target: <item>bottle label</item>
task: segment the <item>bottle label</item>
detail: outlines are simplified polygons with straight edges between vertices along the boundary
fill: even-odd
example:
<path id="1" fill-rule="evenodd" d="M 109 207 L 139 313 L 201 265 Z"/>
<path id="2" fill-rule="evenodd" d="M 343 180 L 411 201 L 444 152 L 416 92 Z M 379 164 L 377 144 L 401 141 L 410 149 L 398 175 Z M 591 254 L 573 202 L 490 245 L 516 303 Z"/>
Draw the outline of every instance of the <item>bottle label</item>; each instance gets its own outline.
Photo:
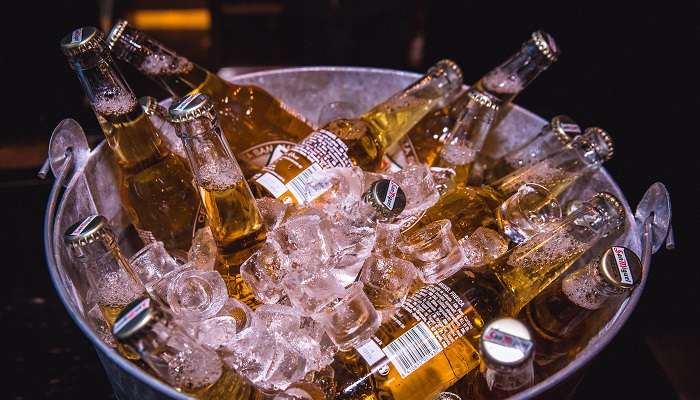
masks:
<path id="1" fill-rule="evenodd" d="M 262 168 L 272 164 L 296 144 L 292 142 L 282 141 L 270 141 L 254 146 L 236 154 L 236 157 L 245 162 L 255 167 Z"/>
<path id="2" fill-rule="evenodd" d="M 621 282 L 626 284 L 633 285 L 634 281 L 629 267 L 628 261 L 625 255 L 625 248 L 621 247 L 617 247 L 613 246 L 612 249 L 615 256 L 615 261 L 620 274 Z"/>
<path id="3" fill-rule="evenodd" d="M 392 318 L 388 323 L 392 323 L 397 327 L 403 327 L 410 322 L 411 318 L 417 323 L 381 349 L 382 340 L 376 336 L 356 349 L 373 371 L 386 364 L 377 362 L 387 358 L 403 379 L 441 352 L 455 341 L 470 332 L 474 327 L 465 310 L 475 313 L 470 303 L 466 302 L 448 286 L 444 282 L 424 287 L 408 298 L 400 310 Z"/>
<path id="4" fill-rule="evenodd" d="M 389 183 L 389 187 L 387 191 L 386 195 L 383 201 L 383 203 L 389 210 L 393 210 L 395 201 L 399 186 L 395 182 L 390 180 Z"/>
<path id="5" fill-rule="evenodd" d="M 82 41 L 83 32 L 83 28 L 79 28 L 77 29 L 76 29 L 72 32 L 71 41 L 72 44 L 78 43 Z"/>
<path id="6" fill-rule="evenodd" d="M 348 154 L 348 148 L 346 144 L 334 134 L 329 131 L 322 129 L 311 134 L 291 150 L 302 155 L 310 161 L 319 164 L 320 168 L 327 169 L 338 167 L 350 168 L 353 166 Z"/>
<path id="7" fill-rule="evenodd" d="M 399 373 L 402 378 L 404 378 L 428 361 L 441 352 L 443 348 L 438 340 L 423 321 L 410 329 L 386 346 L 383 351 Z"/>
<path id="8" fill-rule="evenodd" d="M 135 307 L 131 309 L 128 313 L 121 318 L 116 321 L 113 328 L 113 332 L 117 332 L 122 328 L 137 317 L 141 313 L 145 310 L 150 306 L 150 298 L 145 298 Z"/>
<path id="9" fill-rule="evenodd" d="M 83 233 L 83 231 L 97 216 L 98 215 L 93 215 L 88 217 L 75 228 L 69 235 L 70 236 L 77 236 Z"/>
<path id="10" fill-rule="evenodd" d="M 491 329 L 483 335 L 483 340 L 501 346 L 518 350 L 524 354 L 528 353 L 533 345 L 532 341 L 495 329 Z"/>

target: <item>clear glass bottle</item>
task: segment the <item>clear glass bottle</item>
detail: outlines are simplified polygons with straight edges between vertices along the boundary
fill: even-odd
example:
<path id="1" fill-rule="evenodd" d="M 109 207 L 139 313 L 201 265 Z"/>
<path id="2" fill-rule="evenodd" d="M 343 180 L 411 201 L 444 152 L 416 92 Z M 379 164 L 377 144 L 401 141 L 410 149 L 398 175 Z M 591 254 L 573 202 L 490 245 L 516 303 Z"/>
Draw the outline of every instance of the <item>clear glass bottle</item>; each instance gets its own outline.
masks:
<path id="1" fill-rule="evenodd" d="M 240 277 L 239 267 L 266 238 L 261 216 L 249 187 L 235 158 L 223 137 L 213 103 L 206 94 L 196 93 L 177 100 L 170 106 L 169 113 L 170 120 L 176 127 L 177 134 L 182 140 L 200 195 L 208 223 L 218 248 L 218 262 L 216 268 L 225 279 L 229 291 L 229 295 L 245 302 L 254 302 L 253 294 Z"/>
<path id="2" fill-rule="evenodd" d="M 496 118 L 497 122 L 508 109 L 506 105 L 511 101 L 542 72 L 557 60 L 560 52 L 553 38 L 543 31 L 537 31 L 532 34 L 531 38 L 522 45 L 521 49 L 504 62 L 489 72 L 473 85 L 472 89 L 489 94 L 500 100 L 499 104 L 501 111 Z M 460 114 L 469 101 L 467 92 L 457 97 L 448 105 L 427 115 L 412 129 L 408 135 L 412 142 L 421 162 L 432 164 L 442 148 L 445 138 L 454 125 Z"/>
<path id="3" fill-rule="evenodd" d="M 554 362 L 569 354 L 573 355 L 579 350 L 575 347 L 580 337 L 593 334 L 589 328 L 599 328 L 585 322 L 601 318 L 596 316 L 606 304 L 610 304 L 625 297 L 639 284 L 642 274 L 642 264 L 636 254 L 629 249 L 619 246 L 612 246 L 591 262 L 562 279 L 561 284 L 555 285 L 534 299 L 524 310 L 526 320 L 532 328 L 538 348 L 536 363 L 541 367 L 546 368 Z"/>
<path id="4" fill-rule="evenodd" d="M 450 389 L 465 399 L 505 399 L 533 385 L 535 380 L 533 362 L 536 346 L 529 330 L 522 322 L 511 318 L 499 318 L 486 325 L 480 340 L 480 353 L 482 357 L 480 368 L 471 372 L 457 383 Z"/>
<path id="5" fill-rule="evenodd" d="M 160 239 L 170 251 L 186 252 L 190 244 L 193 226 L 195 221 L 198 198 L 192 183 L 192 175 L 185 161 L 167 149 L 161 136 L 142 109 L 133 93 L 112 60 L 105 44 L 103 34 L 94 27 L 77 28 L 61 40 L 61 48 L 75 72 L 95 113 L 119 167 L 119 191 L 124 208 L 145 244 Z"/>
<path id="6" fill-rule="evenodd" d="M 535 137 L 523 145 L 509 152 L 489 166 L 486 171 L 485 175 L 487 183 L 492 182 L 518 169 L 529 166 L 565 148 L 565 146 L 571 142 L 573 138 L 582 133 L 581 127 L 575 121 L 569 117 L 564 115 L 558 115 L 553 118 Z"/>
<path id="7" fill-rule="evenodd" d="M 148 297 L 135 300 L 120 314 L 112 329 L 112 333 L 118 341 L 134 351 L 150 368 L 157 376 L 178 390 L 200 399 L 216 399 L 257 400 L 263 398 L 262 394 L 247 381 L 233 371 L 226 368 L 218 355 L 200 345 L 186 333 L 185 329 L 173 320 L 173 316 Z"/>
<path id="8" fill-rule="evenodd" d="M 64 241 L 71 255 L 82 267 L 89 286 L 88 292 L 89 306 L 96 303 L 109 329 L 113 326 L 118 314 L 133 300 L 145 294 L 145 288 L 119 247 L 117 239 L 105 217 L 100 215 L 92 215 L 69 227 L 64 234 Z M 137 359 L 136 355 L 121 346 L 117 346 L 119 352 L 129 359 Z"/>
<path id="9" fill-rule="evenodd" d="M 624 220 L 624 208 L 615 197 L 607 193 L 599 193 L 573 214 L 548 231 L 510 250 L 490 264 L 491 268 L 479 273 L 465 269 L 439 283 L 425 286 L 409 297 L 391 319 L 383 323 L 373 338 L 353 350 L 339 353 L 334 363 L 338 399 L 426 399 L 447 388 L 478 366 L 481 360 L 477 349 L 484 324 L 500 315 L 514 316 L 527 303 L 573 264 L 575 260 L 603 237 L 620 229 Z"/>
<path id="10" fill-rule="evenodd" d="M 190 94 L 201 93 L 208 95 L 216 104 L 223 132 L 236 157 L 241 162 L 246 178 L 250 176 L 313 131 L 304 119 L 260 87 L 249 85 L 238 85 L 226 81 L 176 53 L 129 25 L 126 21 L 122 20 L 117 22 L 109 33 L 107 38 L 110 48 L 117 58 L 124 60 L 155 81 L 174 97 L 183 97 Z"/>
<path id="11" fill-rule="evenodd" d="M 470 173 L 471 167 L 482 148 L 495 116 L 498 111 L 497 99 L 488 94 L 469 90 L 467 94 L 469 100 L 454 126 L 448 134 L 440 151 L 432 166 L 440 168 L 451 168 L 455 173 L 452 182 L 458 186 L 465 186 Z"/>
<path id="12" fill-rule="evenodd" d="M 425 115 L 444 97 L 461 87 L 462 77 L 459 67 L 450 60 L 442 60 L 432 67 L 425 76 L 356 119 L 337 119 L 329 123 L 322 129 L 313 133 L 274 162 L 254 178 L 254 190 L 261 196 L 274 197 L 289 203 L 304 203 L 315 195 L 307 190 L 306 185 L 315 172 L 335 167 L 347 167 L 358 166 L 367 171 L 372 171 L 377 169 L 387 148 L 398 141 Z"/>
<path id="13" fill-rule="evenodd" d="M 612 158 L 614 151 L 613 141 L 608 133 L 601 128 L 593 127 L 585 130 L 584 134 L 577 137 L 563 149 L 534 164 L 517 170 L 495 181 L 487 186 L 482 186 L 483 189 L 492 189 L 493 196 L 504 199 L 517 191 L 519 187 L 526 183 L 534 183 L 544 186 L 556 197 L 582 176 L 588 176 L 598 170 L 602 163 Z"/>

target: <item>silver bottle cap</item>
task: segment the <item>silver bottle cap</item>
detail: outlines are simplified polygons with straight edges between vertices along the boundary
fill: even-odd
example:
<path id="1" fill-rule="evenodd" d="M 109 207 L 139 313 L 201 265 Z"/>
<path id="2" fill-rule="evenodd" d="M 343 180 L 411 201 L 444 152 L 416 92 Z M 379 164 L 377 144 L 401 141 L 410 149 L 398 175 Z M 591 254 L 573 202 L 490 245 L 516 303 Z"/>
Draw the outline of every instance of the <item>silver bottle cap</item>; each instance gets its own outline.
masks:
<path id="1" fill-rule="evenodd" d="M 127 20 L 118 20 L 112 28 L 108 34 L 106 38 L 106 44 L 111 51 L 119 40 L 121 36 L 128 24 Z"/>
<path id="2" fill-rule="evenodd" d="M 456 91 L 460 89 L 463 82 L 463 74 L 461 68 L 453 61 L 448 59 L 444 59 L 439 61 L 435 64 L 428 70 L 428 74 L 435 74 L 444 75 L 450 83 L 454 83 L 456 87 Z"/>
<path id="3" fill-rule="evenodd" d="M 113 241 L 114 237 L 114 234 L 110 228 L 108 220 L 104 216 L 98 215 L 91 215 L 83 220 L 70 226 L 64 233 L 64 242 L 71 247 L 82 247 L 103 239 L 105 236 L 109 236 Z"/>
<path id="4" fill-rule="evenodd" d="M 560 54 L 560 50 L 552 36 L 547 33 L 543 31 L 539 30 L 532 33 L 532 39 L 540 52 L 551 62 L 556 62 Z"/>
<path id="5" fill-rule="evenodd" d="M 583 134 L 576 139 L 582 144 L 591 148 L 596 153 L 598 157 L 604 161 L 611 159 L 614 154 L 614 144 L 610 135 L 604 130 L 598 127 L 592 127 L 586 129 Z"/>
<path id="6" fill-rule="evenodd" d="M 606 232 L 608 234 L 617 229 L 619 229 L 624 226 L 626 214 L 625 209 L 621 201 L 614 195 L 608 192 L 597 192 L 591 200 L 591 205 L 597 208 L 605 217 L 607 219 L 611 221 L 610 228 L 611 226 L 611 232 Z M 600 201 L 604 202 L 604 207 L 600 207 Z"/>
<path id="7" fill-rule="evenodd" d="M 170 122 L 177 123 L 186 122 L 205 116 L 209 118 L 214 118 L 212 111 L 214 106 L 207 95 L 200 93 L 196 93 L 178 99 L 172 103 L 169 109 L 169 118 Z"/>
<path id="8" fill-rule="evenodd" d="M 67 56 L 71 57 L 80 55 L 88 51 L 93 50 L 97 52 L 101 52 L 107 48 L 104 38 L 104 34 L 95 27 L 88 26 L 75 29 L 61 40 L 60 45 L 62 52 Z"/>
<path id="9" fill-rule="evenodd" d="M 487 363 L 491 363 L 503 366 L 517 366 L 528 360 L 533 354 L 534 343 L 531 335 L 527 327 L 521 322 L 512 318 L 499 318 L 488 323 L 485 327 L 480 340 L 480 345 L 481 353 Z"/>
<path id="10" fill-rule="evenodd" d="M 363 196 L 363 200 L 370 203 L 384 221 L 398 216 L 404 209 L 406 205 L 406 197 L 404 191 L 395 182 L 388 179 L 381 179 L 372 183 L 367 191 Z"/>
<path id="11" fill-rule="evenodd" d="M 118 316 L 112 328 L 112 334 L 119 342 L 128 343 L 141 336 L 146 333 L 151 325 L 158 320 L 161 314 L 153 300 L 148 297 L 142 297 L 133 301 L 122 310 Z"/>
<path id="12" fill-rule="evenodd" d="M 640 282 L 642 275 L 642 266 L 641 261 L 635 253 L 626 247 L 616 246 L 612 246 L 603 253 L 598 262 L 598 270 L 606 282 L 614 286 L 625 290 L 629 290 L 635 287 Z"/>
<path id="13" fill-rule="evenodd" d="M 550 122 L 549 127 L 551 131 L 557 138 L 562 144 L 568 144 L 572 140 L 574 136 L 581 134 L 582 130 L 580 126 L 571 118 L 565 115 L 559 115 L 552 118 Z"/>
<path id="14" fill-rule="evenodd" d="M 482 92 L 475 90 L 469 90 L 467 94 L 471 101 L 476 103 L 485 108 L 488 108 L 497 111 L 499 108 L 498 104 L 498 100 L 493 96 L 487 93 Z"/>

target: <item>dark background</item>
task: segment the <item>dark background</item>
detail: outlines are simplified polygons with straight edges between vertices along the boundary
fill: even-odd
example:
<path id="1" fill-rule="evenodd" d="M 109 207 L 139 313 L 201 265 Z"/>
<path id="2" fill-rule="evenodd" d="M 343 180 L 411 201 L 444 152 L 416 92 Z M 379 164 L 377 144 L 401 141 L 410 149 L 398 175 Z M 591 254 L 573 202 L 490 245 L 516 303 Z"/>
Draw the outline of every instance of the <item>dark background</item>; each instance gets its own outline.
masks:
<path id="1" fill-rule="evenodd" d="M 605 166 L 625 192 L 633 209 L 650 183 L 664 181 L 672 195 L 676 251 L 662 250 L 654 256 L 651 275 L 641 301 L 625 328 L 587 370 L 574 398 L 611 397 L 700 398 L 696 367 L 700 354 L 698 323 L 700 303 L 697 288 L 700 275 L 695 247 L 698 191 L 697 111 L 698 99 L 698 4 L 689 2 L 683 6 L 657 1 L 653 5 L 579 2 L 533 3 L 372 0 L 316 0 L 312 1 L 216 2 L 115 1 L 115 16 L 126 16 L 136 9 L 207 8 L 213 13 L 211 30 L 148 32 L 184 55 L 214 71 L 221 66 L 290 65 L 358 65 L 423 71 L 438 58 L 453 58 L 463 69 L 466 82 L 472 82 L 516 50 L 534 29 L 542 29 L 552 34 L 563 50 L 560 60 L 515 101 L 545 118 L 567 113 L 584 126 L 598 125 L 611 132 L 616 142 L 616 156 Z M 75 27 L 98 24 L 98 6 L 94 1 L 61 1 L 12 4 L 24 10 L 8 11 L 2 23 L 3 50 L 0 61 L 3 90 L 0 148 L 0 219 L 5 225 L 0 234 L 4 274 L 0 284 L 0 317 L 6 398 L 109 398 L 112 391 L 92 348 L 67 315 L 48 279 L 42 245 L 42 219 L 51 182 L 35 179 L 52 130 L 62 118 L 75 117 L 92 135 L 100 135 L 93 113 L 85 105 L 79 83 L 59 52 L 58 41 Z M 138 95 L 165 96 L 157 87 L 124 67 L 128 79 Z M 409 45 L 421 32 L 424 38 L 423 54 L 409 55 Z"/>

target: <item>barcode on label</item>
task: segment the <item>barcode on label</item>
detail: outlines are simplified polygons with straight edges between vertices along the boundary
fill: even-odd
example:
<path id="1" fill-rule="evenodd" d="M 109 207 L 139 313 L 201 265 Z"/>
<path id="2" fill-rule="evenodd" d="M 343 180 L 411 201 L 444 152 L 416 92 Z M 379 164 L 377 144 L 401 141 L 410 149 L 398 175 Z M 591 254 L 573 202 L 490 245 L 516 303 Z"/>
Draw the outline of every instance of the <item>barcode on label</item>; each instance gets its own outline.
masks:
<path id="1" fill-rule="evenodd" d="M 403 379 L 426 362 L 442 351 L 442 347 L 435 337 L 424 322 L 421 322 L 409 330 L 383 348 L 383 351 L 400 374 Z"/>
<path id="2" fill-rule="evenodd" d="M 307 184 L 314 174 L 322 170 L 318 163 L 313 163 L 293 179 L 286 185 L 288 189 L 296 199 L 298 203 L 303 204 L 312 200 L 320 194 L 318 191 L 311 191 L 307 188 Z"/>

